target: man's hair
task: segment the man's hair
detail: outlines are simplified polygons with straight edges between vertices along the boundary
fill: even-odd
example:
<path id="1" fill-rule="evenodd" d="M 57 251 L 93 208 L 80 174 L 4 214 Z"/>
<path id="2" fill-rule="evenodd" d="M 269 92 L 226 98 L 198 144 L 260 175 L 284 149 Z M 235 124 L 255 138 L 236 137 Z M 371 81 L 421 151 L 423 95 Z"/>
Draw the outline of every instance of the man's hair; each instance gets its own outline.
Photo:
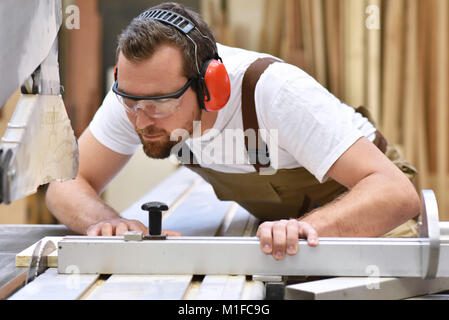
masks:
<path id="1" fill-rule="evenodd" d="M 117 56 L 120 52 L 129 60 L 135 62 L 139 62 L 151 57 L 159 46 L 165 44 L 171 44 L 180 48 L 184 59 L 184 73 L 187 78 L 197 78 L 198 72 L 197 70 L 196 59 L 198 59 L 198 65 L 201 73 L 202 64 L 209 59 L 214 58 L 217 54 L 217 49 L 214 36 L 208 26 L 204 21 L 199 14 L 181 4 L 177 3 L 167 2 L 148 9 L 149 10 L 158 9 L 169 10 L 181 15 L 188 19 L 195 25 L 195 29 L 189 32 L 189 37 L 196 43 L 198 57 L 196 57 L 194 45 L 188 37 L 176 28 L 159 21 L 148 18 L 143 18 L 135 17 L 120 35 L 118 39 Z"/>

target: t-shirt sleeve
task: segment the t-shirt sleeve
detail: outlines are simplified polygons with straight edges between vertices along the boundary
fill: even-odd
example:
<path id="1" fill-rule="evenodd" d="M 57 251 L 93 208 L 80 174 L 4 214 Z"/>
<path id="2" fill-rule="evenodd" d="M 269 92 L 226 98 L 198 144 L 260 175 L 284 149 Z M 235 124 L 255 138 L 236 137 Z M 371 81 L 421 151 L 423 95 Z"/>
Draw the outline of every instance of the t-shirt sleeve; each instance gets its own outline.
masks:
<path id="1" fill-rule="evenodd" d="M 129 120 L 123 107 L 117 99 L 112 91 L 109 91 L 100 107 L 89 125 L 89 128 L 94 137 L 102 144 L 108 148 L 118 153 L 128 155 L 134 154 L 134 153 L 141 144 L 140 140 L 132 124 Z"/>
<path id="2" fill-rule="evenodd" d="M 327 180 L 326 173 L 339 157 L 353 144 L 364 135 L 354 123 L 354 109 L 342 103 L 309 75 L 297 67 L 284 63 L 274 63 L 262 75 L 256 87 L 255 96 L 256 107 L 259 121 L 266 129 L 278 129 L 278 141 L 279 147 L 284 149 L 294 157 L 297 162 L 311 173 L 321 182 Z"/>

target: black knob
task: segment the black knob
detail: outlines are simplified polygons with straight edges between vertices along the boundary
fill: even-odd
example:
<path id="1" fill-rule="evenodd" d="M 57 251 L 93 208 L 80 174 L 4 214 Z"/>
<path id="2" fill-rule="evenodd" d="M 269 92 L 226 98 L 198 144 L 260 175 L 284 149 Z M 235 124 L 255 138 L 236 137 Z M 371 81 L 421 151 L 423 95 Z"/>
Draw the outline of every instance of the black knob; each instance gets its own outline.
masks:
<path id="1" fill-rule="evenodd" d="M 149 202 L 144 204 L 141 207 L 142 210 L 148 211 L 149 217 L 149 235 L 152 236 L 156 235 L 161 235 L 162 227 L 162 211 L 167 211 L 169 207 L 165 204 L 160 202 Z"/>

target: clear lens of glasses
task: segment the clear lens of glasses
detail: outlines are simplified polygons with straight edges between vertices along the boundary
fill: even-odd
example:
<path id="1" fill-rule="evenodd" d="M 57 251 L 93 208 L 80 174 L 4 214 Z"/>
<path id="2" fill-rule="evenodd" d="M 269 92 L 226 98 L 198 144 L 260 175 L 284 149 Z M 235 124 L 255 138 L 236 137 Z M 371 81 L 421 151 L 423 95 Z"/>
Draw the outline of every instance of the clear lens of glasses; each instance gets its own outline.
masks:
<path id="1" fill-rule="evenodd" d="M 149 117 L 154 118 L 162 118 L 170 116 L 177 112 L 180 108 L 181 104 L 181 98 L 176 99 L 174 98 L 165 99 L 157 100 L 144 100 L 136 101 L 132 99 L 123 98 L 122 96 L 116 95 L 116 96 L 120 103 L 124 106 L 126 111 L 136 116 L 139 108 Z"/>

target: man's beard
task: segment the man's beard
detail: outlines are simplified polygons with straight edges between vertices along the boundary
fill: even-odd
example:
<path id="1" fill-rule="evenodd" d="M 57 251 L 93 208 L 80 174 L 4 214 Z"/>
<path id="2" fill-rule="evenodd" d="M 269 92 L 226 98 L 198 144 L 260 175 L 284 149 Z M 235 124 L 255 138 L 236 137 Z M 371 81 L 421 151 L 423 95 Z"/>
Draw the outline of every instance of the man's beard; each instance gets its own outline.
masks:
<path id="1" fill-rule="evenodd" d="M 150 126 L 146 128 L 141 130 L 136 130 L 139 137 L 143 146 L 143 150 L 148 157 L 156 159 L 163 159 L 168 158 L 171 154 L 173 147 L 179 143 L 189 137 L 179 137 L 175 140 L 170 140 L 170 133 L 163 129 L 160 129 L 153 126 Z M 199 109 L 198 112 L 193 115 L 193 120 L 186 122 L 182 128 L 191 135 L 193 131 L 193 125 L 194 121 L 199 121 L 201 118 L 201 112 Z M 144 139 L 142 135 L 146 135 L 153 136 L 162 135 L 162 137 L 155 141 L 149 141 Z"/>
<path id="2" fill-rule="evenodd" d="M 164 159 L 169 157 L 171 153 L 172 148 L 179 142 L 177 141 L 170 141 L 170 134 L 166 131 L 162 129 L 156 129 L 152 126 L 138 131 L 137 132 L 143 146 L 143 150 L 148 157 L 156 159 Z M 144 139 L 143 134 L 148 135 L 156 136 L 158 135 L 162 135 L 162 137 L 155 141 L 149 141 Z"/>

